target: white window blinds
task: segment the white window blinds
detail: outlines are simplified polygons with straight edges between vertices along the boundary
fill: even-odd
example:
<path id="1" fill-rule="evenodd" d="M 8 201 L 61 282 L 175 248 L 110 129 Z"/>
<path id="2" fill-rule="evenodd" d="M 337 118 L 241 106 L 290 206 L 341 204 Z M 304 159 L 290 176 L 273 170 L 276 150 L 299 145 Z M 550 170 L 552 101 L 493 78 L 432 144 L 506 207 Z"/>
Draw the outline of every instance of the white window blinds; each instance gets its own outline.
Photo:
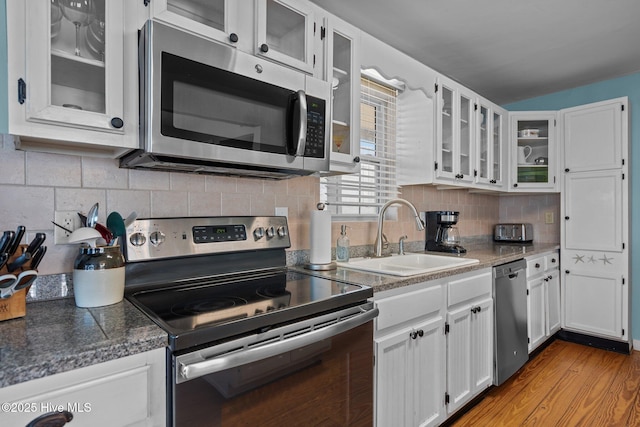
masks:
<path id="1" fill-rule="evenodd" d="M 361 111 L 360 136 L 360 173 L 321 178 L 321 198 L 329 203 L 329 207 L 334 215 L 357 218 L 377 215 L 380 207 L 387 201 L 397 196 L 395 152 L 396 144 L 396 106 L 397 90 L 362 76 L 360 105 Z"/>

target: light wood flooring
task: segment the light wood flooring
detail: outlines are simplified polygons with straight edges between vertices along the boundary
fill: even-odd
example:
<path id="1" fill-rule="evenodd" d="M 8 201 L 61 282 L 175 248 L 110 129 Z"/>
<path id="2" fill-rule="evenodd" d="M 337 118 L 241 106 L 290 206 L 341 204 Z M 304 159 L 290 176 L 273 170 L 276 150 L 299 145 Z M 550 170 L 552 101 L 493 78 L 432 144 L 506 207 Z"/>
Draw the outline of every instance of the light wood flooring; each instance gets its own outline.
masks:
<path id="1" fill-rule="evenodd" d="M 559 340 L 555 340 L 511 378 L 501 386 L 492 388 L 478 404 L 450 425 L 457 427 L 468 426 L 539 426 L 543 427 L 570 426 L 598 427 L 603 426 L 640 426 L 640 352 L 634 351 L 631 356 Z"/>

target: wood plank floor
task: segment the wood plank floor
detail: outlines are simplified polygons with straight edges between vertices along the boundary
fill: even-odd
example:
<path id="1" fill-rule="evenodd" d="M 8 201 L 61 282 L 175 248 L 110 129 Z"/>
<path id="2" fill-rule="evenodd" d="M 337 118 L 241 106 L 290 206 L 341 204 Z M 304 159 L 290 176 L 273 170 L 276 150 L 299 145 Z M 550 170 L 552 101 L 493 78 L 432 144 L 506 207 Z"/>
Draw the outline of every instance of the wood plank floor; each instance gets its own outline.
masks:
<path id="1" fill-rule="evenodd" d="M 539 426 L 543 427 L 568 426 L 598 427 L 603 426 L 640 426 L 640 352 L 634 351 L 631 356 L 558 340 L 555 340 L 500 387 L 495 387 L 475 406 L 461 417 L 449 424 L 456 427 L 471 426 Z"/>

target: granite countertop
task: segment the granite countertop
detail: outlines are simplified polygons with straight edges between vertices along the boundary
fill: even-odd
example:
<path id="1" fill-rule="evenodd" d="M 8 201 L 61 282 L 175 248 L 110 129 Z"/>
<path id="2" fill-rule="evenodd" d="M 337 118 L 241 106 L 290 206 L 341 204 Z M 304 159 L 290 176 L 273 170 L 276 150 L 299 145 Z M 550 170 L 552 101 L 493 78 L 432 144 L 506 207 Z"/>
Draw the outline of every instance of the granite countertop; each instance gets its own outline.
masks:
<path id="1" fill-rule="evenodd" d="M 93 308 L 78 308 L 73 298 L 28 303 L 26 317 L 0 322 L 0 388 L 27 381 L 135 354 L 167 346 L 167 333 L 157 326 L 127 300 L 108 306 Z"/>
<path id="2" fill-rule="evenodd" d="M 127 300 L 109 306 L 92 308 L 77 308 L 73 297 L 53 300 L 28 302 L 26 317 L 0 322 L 0 388 L 27 381 L 167 346 L 167 333 L 157 326 Z M 334 271 L 320 272 L 305 270 L 301 266 L 293 268 L 307 273 L 346 282 L 371 286 L 375 293 L 510 262 L 521 258 L 559 249 L 558 244 L 510 245 L 483 244 L 468 247 L 466 257 L 480 259 L 478 264 L 456 268 L 429 274 L 404 277 L 370 273 L 339 267 Z"/>
<path id="3" fill-rule="evenodd" d="M 491 267 L 539 254 L 560 249 L 558 244 L 543 244 L 538 243 L 525 245 L 511 244 L 485 244 L 466 246 L 467 252 L 463 257 L 477 259 L 480 263 L 472 265 L 454 268 L 432 273 L 405 277 L 379 274 L 340 267 L 334 270 L 326 271 L 312 271 L 296 267 L 309 274 L 318 275 L 340 281 L 370 286 L 375 293 L 446 277 L 484 268 Z M 427 252 L 435 255 L 458 256 L 446 254 L 441 252 Z"/>

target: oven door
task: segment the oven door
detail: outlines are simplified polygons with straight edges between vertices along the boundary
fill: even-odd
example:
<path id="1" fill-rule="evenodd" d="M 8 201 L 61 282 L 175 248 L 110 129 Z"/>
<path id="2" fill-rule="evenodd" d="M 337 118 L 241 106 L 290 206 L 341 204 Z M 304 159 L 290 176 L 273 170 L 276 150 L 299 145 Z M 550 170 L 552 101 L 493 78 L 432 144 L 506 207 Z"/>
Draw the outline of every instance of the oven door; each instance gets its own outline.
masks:
<path id="1" fill-rule="evenodd" d="M 223 426 L 256 425 L 265 426 L 316 425 L 371 426 L 373 422 L 373 320 L 379 312 L 371 302 L 276 328 L 263 333 L 241 338 L 172 358 L 173 385 L 170 394 L 173 426 Z"/>
<path id="2" fill-rule="evenodd" d="M 225 164 L 252 165 L 257 168 L 286 169 L 314 172 L 328 169 L 328 146 L 325 142 L 327 133 L 327 98 L 330 91 L 326 82 L 321 82 L 301 73 L 255 57 L 228 46 L 216 43 L 149 20 L 141 35 L 141 77 L 144 81 L 141 102 L 145 151 L 158 156 L 169 156 Z"/>

